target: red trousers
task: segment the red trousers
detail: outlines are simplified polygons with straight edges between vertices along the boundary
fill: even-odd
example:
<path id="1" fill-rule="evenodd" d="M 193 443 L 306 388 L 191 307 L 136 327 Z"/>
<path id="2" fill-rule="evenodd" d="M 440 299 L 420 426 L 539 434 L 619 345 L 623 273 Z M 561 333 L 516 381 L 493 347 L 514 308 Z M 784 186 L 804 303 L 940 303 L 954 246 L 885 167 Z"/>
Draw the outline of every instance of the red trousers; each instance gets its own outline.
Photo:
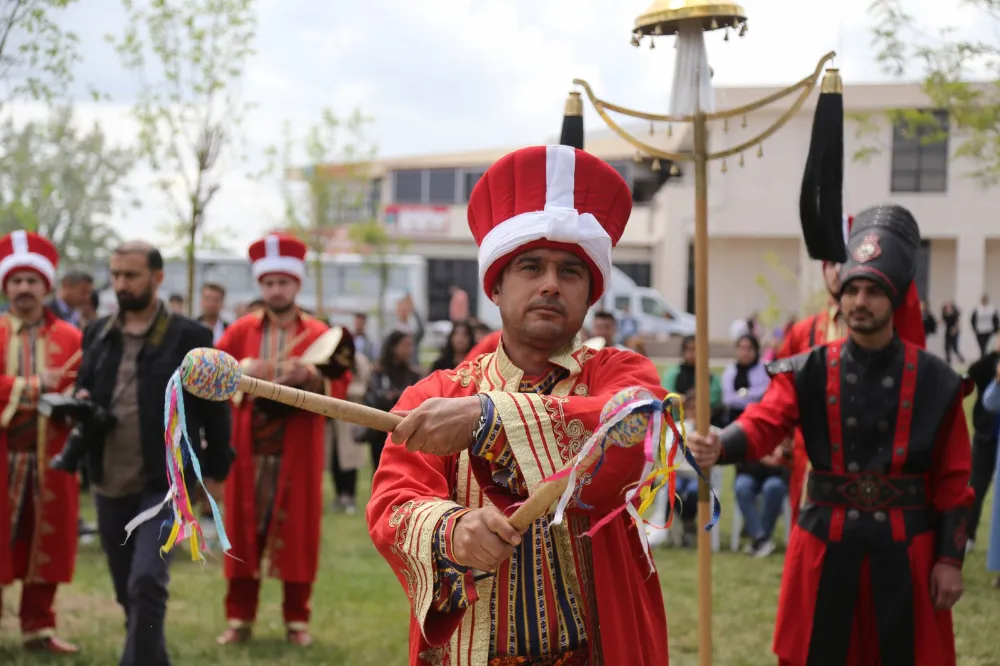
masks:
<path id="1" fill-rule="evenodd" d="M 28 639 L 34 635 L 48 633 L 55 629 L 56 623 L 54 603 L 58 585 L 54 583 L 23 583 L 20 607 L 20 623 L 22 634 Z M 14 578 L 24 580 L 28 575 L 30 553 L 35 521 L 33 501 L 27 501 L 22 510 L 18 530 L 13 543 L 7 551 L 12 562 Z M 0 598 L 0 613 L 2 613 L 2 598 Z"/>
<path id="2" fill-rule="evenodd" d="M 225 602 L 227 618 L 231 624 L 250 624 L 256 619 L 261 583 L 260 578 L 231 578 L 227 583 L 227 593 Z M 283 615 L 286 627 L 304 629 L 310 620 L 311 610 L 310 604 L 312 583 L 294 582 L 284 581 L 283 586 Z M 263 554 L 265 538 L 259 540 L 257 557 L 259 563 Z"/>

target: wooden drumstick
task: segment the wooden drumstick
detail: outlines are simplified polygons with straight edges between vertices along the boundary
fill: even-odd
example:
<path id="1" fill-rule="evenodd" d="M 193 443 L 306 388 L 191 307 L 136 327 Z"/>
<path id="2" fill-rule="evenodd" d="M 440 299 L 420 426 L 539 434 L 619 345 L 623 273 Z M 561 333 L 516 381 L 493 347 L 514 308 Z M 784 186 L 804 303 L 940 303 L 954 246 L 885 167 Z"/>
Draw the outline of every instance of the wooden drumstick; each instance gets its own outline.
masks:
<path id="1" fill-rule="evenodd" d="M 190 393 L 204 399 L 216 401 L 230 400 L 236 392 L 277 402 L 331 418 L 389 433 L 401 422 L 403 417 L 357 403 L 307 391 L 243 375 L 237 360 L 219 350 L 206 348 L 189 351 L 180 369 L 183 387 Z M 569 474 L 558 479 L 541 483 L 508 520 L 509 524 L 521 533 L 537 519 L 547 514 L 551 506 L 565 491 L 569 483 Z M 582 461 L 580 472 L 584 472 L 598 461 L 603 451 L 596 446 Z"/>

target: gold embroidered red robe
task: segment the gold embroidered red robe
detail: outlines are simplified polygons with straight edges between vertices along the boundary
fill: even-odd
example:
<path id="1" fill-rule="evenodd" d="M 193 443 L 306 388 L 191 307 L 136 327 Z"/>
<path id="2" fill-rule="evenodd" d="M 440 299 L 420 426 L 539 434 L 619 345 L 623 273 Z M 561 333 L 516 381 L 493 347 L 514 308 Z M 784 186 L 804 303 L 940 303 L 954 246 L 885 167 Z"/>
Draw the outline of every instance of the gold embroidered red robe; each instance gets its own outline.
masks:
<path id="1" fill-rule="evenodd" d="M 290 410 L 286 419 L 265 420 L 250 399 L 233 405 L 233 446 L 237 454 L 232 471 L 225 484 L 226 529 L 233 545 L 232 556 L 224 559 L 226 578 L 261 578 L 262 567 L 257 556 L 259 535 L 267 533 L 267 569 L 263 574 L 291 582 L 312 583 L 317 573 L 322 513 L 322 487 L 325 451 L 325 421 L 323 416 L 300 410 Z M 288 343 L 295 342 L 295 346 L 287 351 L 285 358 L 298 357 L 329 328 L 322 322 L 303 313 L 287 328 L 280 328 L 261 311 L 243 316 L 227 328 L 216 347 L 239 359 L 276 359 Z M 349 372 L 329 390 L 336 397 L 345 397 L 350 378 Z"/>
<path id="2" fill-rule="evenodd" d="M 572 458 L 598 426 L 603 407 L 621 390 L 639 385 L 662 397 L 658 374 L 649 360 L 632 352 L 608 348 L 597 351 L 582 346 L 579 335 L 572 346 L 551 357 L 551 370 L 543 376 L 525 379 L 499 346 L 496 352 L 463 363 L 454 370 L 437 372 L 404 392 L 397 407 L 409 410 L 430 397 L 460 397 L 484 393 L 489 399 L 488 426 L 474 448 L 448 458 L 419 454 L 388 442 L 375 478 L 367 515 L 371 538 L 404 587 L 412 605 L 410 666 L 485 666 L 509 655 L 555 655 L 585 651 L 588 665 L 664 666 L 668 663 L 666 621 L 658 577 L 650 572 L 634 525 L 624 512 L 591 537 L 582 536 L 595 521 L 623 504 L 625 489 L 638 480 L 645 461 L 642 446 L 610 447 L 599 473 L 588 477 L 579 499 L 588 509 L 572 503 L 563 524 L 551 527 L 548 516 L 535 522 L 512 557 L 492 576 L 460 567 L 451 560 L 450 535 L 461 512 L 491 504 L 506 511 Z"/>
<path id="3" fill-rule="evenodd" d="M 0 381 L 0 505 L 0 585 L 8 585 L 17 577 L 28 583 L 63 583 L 72 581 L 78 539 L 77 532 L 79 489 L 75 475 L 49 470 L 48 463 L 64 446 L 69 430 L 66 425 L 52 422 L 37 413 L 37 401 L 42 391 L 39 374 L 47 370 L 67 369 L 57 392 L 61 392 L 73 385 L 72 373 L 79 365 L 79 358 L 70 364 L 81 348 L 82 335 L 78 329 L 59 319 L 46 308 L 42 322 L 28 327 L 10 312 L 0 317 L 0 358 L 4 365 Z M 11 551 L 13 536 L 30 534 L 30 539 L 19 546 L 28 549 L 26 571 L 15 571 L 17 558 Z"/>

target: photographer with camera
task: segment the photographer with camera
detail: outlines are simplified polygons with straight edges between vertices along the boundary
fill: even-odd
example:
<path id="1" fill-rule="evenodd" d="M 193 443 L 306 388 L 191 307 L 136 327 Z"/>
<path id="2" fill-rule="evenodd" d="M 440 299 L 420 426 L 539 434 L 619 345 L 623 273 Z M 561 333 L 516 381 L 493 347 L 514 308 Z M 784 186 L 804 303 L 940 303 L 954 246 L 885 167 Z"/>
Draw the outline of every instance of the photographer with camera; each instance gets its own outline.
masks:
<path id="1" fill-rule="evenodd" d="M 71 582 L 76 556 L 79 489 L 76 477 L 49 470 L 48 459 L 63 448 L 69 431 L 65 421 L 51 419 L 39 413 L 41 395 L 65 390 L 72 385 L 72 373 L 79 361 L 81 333 L 43 305 L 53 283 L 60 256 L 50 241 L 32 232 L 18 230 L 0 239 L 0 282 L 11 309 L 0 317 L 0 422 L 0 587 L 10 585 L 16 578 L 23 581 L 20 608 L 21 631 L 26 649 L 55 653 L 75 653 L 78 648 L 55 637 L 54 601 L 58 584 Z"/>
<path id="2" fill-rule="evenodd" d="M 120 666 L 165 666 L 169 664 L 164 629 L 168 591 L 170 554 L 160 554 L 168 533 L 161 533 L 162 520 L 171 518 L 169 505 L 162 507 L 160 517 L 141 524 L 126 538 L 126 525 L 141 512 L 162 504 L 168 488 L 164 450 L 163 404 L 167 383 L 190 349 L 212 346 L 212 332 L 197 322 L 170 311 L 155 295 L 163 280 L 163 258 L 157 249 L 146 242 L 129 242 L 114 250 L 110 260 L 110 277 L 118 299 L 119 313 L 93 322 L 84 333 L 82 362 L 75 396 L 92 404 L 89 418 L 80 421 L 66 457 L 84 451 L 97 506 L 99 532 L 118 600 L 127 615 L 127 635 Z M 185 393 L 186 422 L 193 439 L 202 431 L 207 445 L 198 452 L 204 477 L 222 482 L 233 460 L 230 446 L 231 419 L 228 403 L 203 401 Z"/>

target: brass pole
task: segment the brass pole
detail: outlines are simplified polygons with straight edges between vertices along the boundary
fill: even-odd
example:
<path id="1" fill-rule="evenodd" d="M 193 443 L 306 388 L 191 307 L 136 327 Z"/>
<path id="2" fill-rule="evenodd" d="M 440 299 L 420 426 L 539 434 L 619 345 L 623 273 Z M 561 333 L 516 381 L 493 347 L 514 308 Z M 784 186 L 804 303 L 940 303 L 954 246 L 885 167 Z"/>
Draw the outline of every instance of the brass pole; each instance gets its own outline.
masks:
<path id="1" fill-rule="evenodd" d="M 708 157 L 707 120 L 705 114 L 699 111 L 693 120 L 693 155 L 695 171 L 694 252 L 696 339 L 696 431 L 703 436 L 709 432 L 711 415 L 709 353 L 708 308 L 708 236 L 707 165 Z M 698 535 L 698 602 L 699 666 L 712 666 L 712 599 L 711 540 L 709 531 L 700 528 Z M 698 496 L 698 527 L 707 525 L 711 519 L 712 508 L 709 481 L 700 480 Z M 710 479 L 710 470 L 704 470 L 706 479 Z"/>

